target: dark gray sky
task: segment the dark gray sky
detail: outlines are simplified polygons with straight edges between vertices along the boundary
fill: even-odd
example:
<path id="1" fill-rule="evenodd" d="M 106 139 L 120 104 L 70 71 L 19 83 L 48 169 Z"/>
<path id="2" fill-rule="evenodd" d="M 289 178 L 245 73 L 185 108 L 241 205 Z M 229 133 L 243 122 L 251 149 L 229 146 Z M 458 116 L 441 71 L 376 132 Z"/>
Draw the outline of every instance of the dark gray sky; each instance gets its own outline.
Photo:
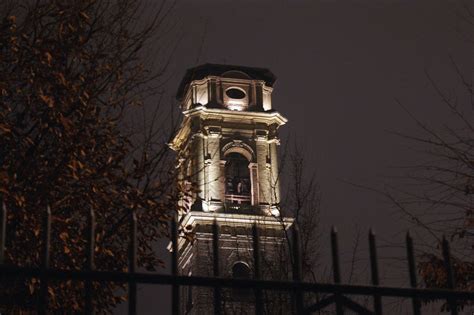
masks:
<path id="1" fill-rule="evenodd" d="M 456 30 L 462 23 L 456 13 L 462 1 L 410 0 L 360 1 L 303 1 L 275 0 L 271 1 L 183 0 L 178 5 L 174 13 L 183 37 L 173 59 L 172 78 L 168 83 L 170 91 L 174 93 L 186 69 L 207 62 L 271 68 L 278 78 L 273 92 L 273 106 L 290 120 L 282 130 L 282 137 L 290 135 L 304 145 L 309 157 L 308 161 L 317 171 L 322 194 L 321 230 L 324 243 L 329 243 L 329 227 L 336 224 L 341 232 L 341 250 L 351 251 L 356 224 L 361 230 L 364 243 L 367 229 L 373 225 L 382 241 L 402 241 L 408 225 L 387 201 L 376 194 L 347 185 L 346 181 L 378 188 L 391 180 L 385 176 L 401 172 L 393 167 L 416 163 L 417 156 L 407 148 L 408 142 L 387 132 L 391 130 L 413 133 L 417 131 L 414 122 L 395 102 L 396 97 L 416 116 L 432 124 L 442 123 L 443 117 L 439 100 L 425 76 L 425 68 L 446 87 L 455 89 L 459 84 L 450 70 L 449 53 L 463 66 L 472 68 L 472 52 Z M 169 299 L 158 297 L 162 291 L 143 289 L 140 305 L 148 304 L 147 310 L 141 309 L 140 314 L 166 314 L 169 310 L 163 303 Z"/>

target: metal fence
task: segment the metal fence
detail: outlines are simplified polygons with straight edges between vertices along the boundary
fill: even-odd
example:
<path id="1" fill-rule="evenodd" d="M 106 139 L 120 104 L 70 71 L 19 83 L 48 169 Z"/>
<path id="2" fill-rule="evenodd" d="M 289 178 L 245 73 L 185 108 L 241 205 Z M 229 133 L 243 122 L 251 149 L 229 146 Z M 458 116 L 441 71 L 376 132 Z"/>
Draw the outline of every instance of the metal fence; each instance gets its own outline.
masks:
<path id="1" fill-rule="evenodd" d="M 337 232 L 332 228 L 331 235 L 332 264 L 334 283 L 310 283 L 302 281 L 301 260 L 298 232 L 296 228 L 292 228 L 292 281 L 274 281 L 261 279 L 259 234 L 257 226 L 253 225 L 253 251 L 254 267 L 252 279 L 240 279 L 224 278 L 219 276 L 219 227 L 215 222 L 212 229 L 213 239 L 213 277 L 179 275 L 178 266 L 178 230 L 176 221 L 171 222 L 172 255 L 171 264 L 172 275 L 137 272 L 137 218 L 134 212 L 130 214 L 129 255 L 128 272 L 110 271 L 99 271 L 94 268 L 95 228 L 95 217 L 93 212 L 89 213 L 87 235 L 87 256 L 86 265 L 83 270 L 61 270 L 50 268 L 51 218 L 51 212 L 49 207 L 45 213 L 42 230 L 43 245 L 42 252 L 42 262 L 40 267 L 18 267 L 5 263 L 5 251 L 7 223 L 7 209 L 3 204 L 0 215 L 0 276 L 14 278 L 40 278 L 40 304 L 39 314 L 46 314 L 48 302 L 48 282 L 52 280 L 76 280 L 85 282 L 85 314 L 94 313 L 93 304 L 94 295 L 92 282 L 119 282 L 128 284 L 128 314 L 137 314 L 137 284 L 172 285 L 172 314 L 180 314 L 180 286 L 196 286 L 213 288 L 214 303 L 214 314 L 223 314 L 221 292 L 223 288 L 243 288 L 253 290 L 255 295 L 255 314 L 264 314 L 264 301 L 262 292 L 268 290 L 288 292 L 292 297 L 292 306 L 296 314 L 311 314 L 335 304 L 336 314 L 343 314 L 346 308 L 360 314 L 383 314 L 382 297 L 411 298 L 413 314 L 421 314 L 421 301 L 426 300 L 439 300 L 446 301 L 451 314 L 458 314 L 462 301 L 474 301 L 474 292 L 456 290 L 448 240 L 443 239 L 442 249 L 447 276 L 448 289 L 418 288 L 415 258 L 412 238 L 407 233 L 406 242 L 407 259 L 410 284 L 409 288 L 381 286 L 379 279 L 375 233 L 369 232 L 369 245 L 372 285 L 354 285 L 341 283 L 340 261 Z M 347 295 L 366 296 L 373 296 L 373 307 L 370 309 L 350 299 Z M 315 303 L 305 303 L 304 294 L 326 294 L 326 297 Z"/>

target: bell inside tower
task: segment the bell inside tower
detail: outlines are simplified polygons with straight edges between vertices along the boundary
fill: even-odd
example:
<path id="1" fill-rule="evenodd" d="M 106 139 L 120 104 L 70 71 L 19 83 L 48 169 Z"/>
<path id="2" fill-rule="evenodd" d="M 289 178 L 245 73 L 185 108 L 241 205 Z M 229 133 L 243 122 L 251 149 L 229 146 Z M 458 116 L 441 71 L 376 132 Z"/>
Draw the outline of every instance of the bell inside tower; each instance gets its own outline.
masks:
<path id="1" fill-rule="evenodd" d="M 249 162 L 243 155 L 234 152 L 229 154 L 226 158 L 225 171 L 225 202 L 235 204 L 251 204 L 251 184 L 250 177 Z"/>

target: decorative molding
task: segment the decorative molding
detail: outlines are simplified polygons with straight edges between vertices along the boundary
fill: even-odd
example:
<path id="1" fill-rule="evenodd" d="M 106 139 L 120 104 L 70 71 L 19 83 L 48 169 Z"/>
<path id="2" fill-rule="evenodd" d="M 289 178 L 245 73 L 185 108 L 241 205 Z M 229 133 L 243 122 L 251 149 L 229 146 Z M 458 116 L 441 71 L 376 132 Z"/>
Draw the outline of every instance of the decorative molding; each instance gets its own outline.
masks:
<path id="1" fill-rule="evenodd" d="M 214 138 L 221 138 L 222 136 L 222 130 L 221 126 L 207 126 L 203 128 L 206 130 L 208 136 Z"/>
<path id="2" fill-rule="evenodd" d="M 204 119 L 208 119 L 206 116 L 218 117 L 222 117 L 224 121 L 227 120 L 231 121 L 235 120 L 237 122 L 242 123 L 242 120 L 252 121 L 256 123 L 262 123 L 268 126 L 275 124 L 279 126 L 286 124 L 288 120 L 284 117 L 278 112 L 274 111 L 268 112 L 244 111 L 233 111 L 226 109 L 212 108 L 208 108 L 201 105 L 185 111 L 183 113 L 185 117 L 200 116 Z"/>
<path id="3" fill-rule="evenodd" d="M 245 156 L 249 162 L 253 161 L 254 160 L 256 156 L 254 151 L 249 145 L 245 143 L 241 140 L 236 139 L 224 145 L 221 151 L 224 157 L 233 152 L 239 153 Z"/>
<path id="4" fill-rule="evenodd" d="M 189 211 L 182 221 L 182 226 L 190 226 L 193 228 L 198 224 L 206 224 L 213 225 L 214 220 L 218 223 L 238 223 L 251 226 L 255 224 L 269 228 L 283 228 L 287 231 L 293 224 L 295 219 L 283 217 L 277 218 L 270 216 L 255 215 L 241 214 L 217 213 L 194 211 Z"/>
<path id="5" fill-rule="evenodd" d="M 268 136 L 269 132 L 267 130 L 263 129 L 255 129 L 255 135 L 254 140 L 257 141 L 268 141 Z"/>

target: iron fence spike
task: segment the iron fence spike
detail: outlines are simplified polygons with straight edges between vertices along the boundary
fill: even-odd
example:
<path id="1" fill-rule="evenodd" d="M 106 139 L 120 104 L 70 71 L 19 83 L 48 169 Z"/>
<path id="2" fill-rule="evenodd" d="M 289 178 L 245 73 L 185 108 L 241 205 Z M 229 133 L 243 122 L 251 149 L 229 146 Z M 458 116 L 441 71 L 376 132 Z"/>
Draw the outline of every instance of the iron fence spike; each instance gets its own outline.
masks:
<path id="1" fill-rule="evenodd" d="M 132 315 L 136 314 L 137 308 L 137 285 L 135 277 L 137 258 L 137 219 L 136 212 L 133 208 L 130 215 L 130 221 L 129 254 L 129 274 L 131 275 L 128 286 L 128 314 Z"/>
<path id="2" fill-rule="evenodd" d="M 449 289 L 455 289 L 456 285 L 455 281 L 454 272 L 452 266 L 451 256 L 449 243 L 445 236 L 446 235 L 443 235 L 442 242 L 442 250 L 444 261 L 447 277 L 447 285 Z M 452 315 L 457 315 L 458 313 L 456 300 L 452 299 L 447 299 L 448 304 L 450 308 L 451 312 Z"/>
<path id="3" fill-rule="evenodd" d="M 331 230 L 331 247 L 332 257 L 333 273 L 334 283 L 337 285 L 341 283 L 340 266 L 339 255 L 338 242 L 338 238 L 337 229 L 333 226 Z M 335 293 L 336 313 L 338 315 L 344 314 L 343 302 L 342 301 L 340 292 Z"/>
<path id="4" fill-rule="evenodd" d="M 213 273 L 214 277 L 219 277 L 219 229 L 216 218 L 214 219 L 212 227 L 213 255 L 212 253 L 213 259 Z M 217 315 L 221 314 L 221 288 L 218 286 L 214 286 L 214 314 Z"/>
<path id="5" fill-rule="evenodd" d="M 414 252 L 413 241 L 410 235 L 409 230 L 406 235 L 406 240 L 407 258 L 409 270 L 410 285 L 413 289 L 417 287 L 417 283 L 416 266 Z M 421 314 L 421 305 L 419 299 L 415 296 L 412 297 L 412 302 L 413 314 L 417 315 Z"/>
<path id="6" fill-rule="evenodd" d="M 378 265 L 376 245 L 375 234 L 371 228 L 369 231 L 369 248 L 371 267 L 371 272 L 372 284 L 378 286 L 379 284 L 379 276 Z M 374 294 L 374 310 L 375 314 L 380 315 L 382 314 L 382 307 L 381 296 L 378 294 Z"/>
<path id="7" fill-rule="evenodd" d="M 7 219 L 8 221 L 7 212 L 7 208 L 5 203 L 3 199 L 2 198 L 2 202 L 0 218 L 0 265 L 4 263 L 5 263 L 5 257 L 6 243 L 6 239 Z"/>
<path id="8" fill-rule="evenodd" d="M 259 280 L 261 276 L 260 271 L 260 252 L 259 233 L 258 228 L 255 222 L 252 226 L 253 251 L 254 269 L 254 278 Z M 255 315 L 263 314 L 264 311 L 262 297 L 262 291 L 256 286 L 254 290 L 255 298 Z"/>
<path id="9" fill-rule="evenodd" d="M 174 214 L 171 220 L 171 236 L 172 248 L 171 253 L 172 257 L 172 276 L 178 276 L 178 235 L 177 218 L 175 214 Z M 180 303 L 179 288 L 180 288 L 178 284 L 174 283 L 172 287 L 172 315 L 178 315 L 180 312 Z"/>

